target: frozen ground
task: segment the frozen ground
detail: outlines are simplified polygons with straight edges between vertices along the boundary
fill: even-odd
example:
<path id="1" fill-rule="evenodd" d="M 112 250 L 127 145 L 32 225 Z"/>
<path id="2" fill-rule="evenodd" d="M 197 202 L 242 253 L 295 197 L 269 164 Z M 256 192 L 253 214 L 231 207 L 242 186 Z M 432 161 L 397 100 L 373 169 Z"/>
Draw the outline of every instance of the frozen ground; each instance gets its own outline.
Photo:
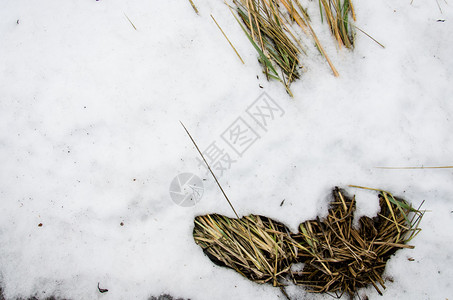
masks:
<path id="1" fill-rule="evenodd" d="M 421 224 L 423 231 L 412 243 L 416 249 L 399 251 L 388 263 L 385 275 L 392 278 L 382 298 L 371 288 L 361 291 L 372 299 L 453 299 L 453 169 L 387 170 L 374 168 L 378 166 L 437 166 L 453 164 L 452 7 L 442 0 L 356 1 L 357 24 L 386 46 L 385 50 L 360 33 L 354 51 L 339 50 L 319 18 L 316 0 L 307 4 L 320 39 L 341 75 L 336 79 L 309 40 L 303 78 L 291 86 L 296 98 L 289 98 L 279 83 L 266 81 L 257 62 L 256 53 L 222 1 L 195 0 L 201 15 L 195 15 L 188 1 L 1 0 L 0 17 L 0 282 L 7 300 L 34 295 L 41 299 L 50 295 L 73 299 L 142 299 L 163 293 L 191 299 L 283 299 L 278 289 L 250 282 L 233 271 L 213 265 L 191 238 L 194 216 L 207 213 L 233 215 L 214 182 L 197 160 L 198 155 L 178 121 L 183 121 L 204 151 L 214 142 L 235 161 L 219 178 L 239 214 L 261 214 L 283 222 L 294 230 L 300 222 L 324 213 L 331 187 L 352 184 L 385 189 L 418 205 L 425 199 L 424 209 L 429 210 Z M 190 172 L 204 179 L 204 195 L 197 205 L 187 208 L 173 204 L 169 192 L 170 181 L 181 172 Z M 239 116 L 254 127 L 259 138 L 239 157 L 221 136 Z M 252 121 L 246 111 L 264 90 L 281 108 L 263 130 Z M 357 194 L 361 214 L 376 213 L 377 195 L 349 188 L 350 194 Z M 242 65 L 210 17 L 211 12 L 237 48 L 246 64 Z M 293 289 L 294 299 L 331 299 L 327 296 L 306 294 L 303 289 Z M 98 293 L 97 283 L 110 292 Z"/>

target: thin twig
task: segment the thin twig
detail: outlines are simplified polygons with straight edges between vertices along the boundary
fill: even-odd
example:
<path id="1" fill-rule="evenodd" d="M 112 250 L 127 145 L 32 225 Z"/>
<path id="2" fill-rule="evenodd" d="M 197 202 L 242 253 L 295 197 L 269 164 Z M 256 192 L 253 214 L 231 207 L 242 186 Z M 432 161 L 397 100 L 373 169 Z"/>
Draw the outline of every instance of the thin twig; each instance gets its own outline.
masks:
<path id="1" fill-rule="evenodd" d="M 441 14 L 443 14 L 443 12 L 439 3 L 438 0 L 436 0 L 437 5 Z"/>
<path id="2" fill-rule="evenodd" d="M 215 19 L 212 14 L 210 15 L 211 17 L 214 21 L 217 26 L 229 43 L 232 48 L 235 52 L 236 54 L 243 64 L 245 64 L 243 60 L 239 54 L 236 49 L 228 38 L 227 36 L 222 29 Z"/>
<path id="3" fill-rule="evenodd" d="M 374 38 L 370 35 L 360 28 L 351 23 L 348 24 L 352 26 L 355 28 L 360 31 L 375 42 L 380 46 L 385 49 L 385 46 L 379 42 Z"/>
<path id="4" fill-rule="evenodd" d="M 197 8 L 193 2 L 194 1 L 190 0 L 189 1 L 192 7 L 197 14 L 199 14 L 199 12 Z"/>
<path id="5" fill-rule="evenodd" d="M 285 297 L 287 300 L 291 300 L 291 299 L 287 293 L 284 286 L 280 286 L 280 289 L 282 293 Z"/>
<path id="6" fill-rule="evenodd" d="M 329 58 L 327 54 L 323 48 L 316 35 L 312 27 L 308 22 L 307 24 L 308 26 L 312 35 L 319 49 L 327 61 L 332 70 L 335 77 L 338 77 L 339 75 L 339 74 L 335 67 Z"/>
<path id="7" fill-rule="evenodd" d="M 216 182 L 223 194 L 233 211 L 237 218 L 239 219 L 239 217 L 237 213 L 229 199 L 221 186 L 218 180 L 207 161 L 194 140 L 189 132 L 182 122 L 180 120 L 181 125 L 182 125 L 186 132 L 189 136 L 203 160 L 206 164 L 210 172 L 214 178 Z"/>
<path id="8" fill-rule="evenodd" d="M 133 27 L 136 31 L 137 29 L 135 26 L 126 14 L 124 13 L 125 16 L 130 23 Z"/>
<path id="9" fill-rule="evenodd" d="M 423 166 L 419 167 L 376 167 L 374 168 L 381 169 L 402 169 L 400 170 L 407 169 L 448 169 L 453 168 L 453 166 L 434 166 L 426 167 Z"/>

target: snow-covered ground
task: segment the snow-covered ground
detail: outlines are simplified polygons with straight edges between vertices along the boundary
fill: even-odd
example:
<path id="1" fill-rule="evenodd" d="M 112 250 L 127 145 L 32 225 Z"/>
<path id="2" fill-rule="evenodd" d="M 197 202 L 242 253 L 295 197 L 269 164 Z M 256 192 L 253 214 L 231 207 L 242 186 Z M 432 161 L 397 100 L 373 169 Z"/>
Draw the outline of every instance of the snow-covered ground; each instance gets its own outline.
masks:
<path id="1" fill-rule="evenodd" d="M 346 187 L 350 194 L 356 194 L 361 215 L 376 213 L 377 194 L 349 188 L 349 184 L 386 189 L 418 206 L 424 199 L 427 212 L 421 225 L 424 230 L 413 240 L 414 250 L 401 250 L 387 263 L 386 276 L 393 278 L 381 298 L 372 287 L 360 292 L 372 299 L 453 299 L 453 169 L 385 170 L 378 166 L 453 166 L 453 60 L 452 7 L 442 0 L 356 1 L 357 25 L 387 47 L 383 49 L 359 32 L 354 52 L 337 48 L 325 24 L 321 24 L 316 1 L 306 2 L 316 31 L 341 76 L 336 78 L 308 38 L 303 78 L 292 85 L 293 99 L 288 96 L 279 82 L 267 82 L 257 61 L 257 54 L 222 1 L 194 0 L 201 14 L 195 14 L 188 1 L 1 0 L 0 19 L 0 284 L 7 299 L 35 295 L 40 298 L 51 295 L 73 299 L 142 299 L 163 293 L 191 299 L 283 299 L 280 290 L 248 281 L 234 271 L 213 265 L 192 239 L 193 217 L 213 212 L 234 216 L 214 181 L 198 160 L 199 156 L 179 121 L 184 123 L 202 150 L 220 149 L 227 169 L 218 178 L 239 214 L 261 214 L 283 222 L 296 232 L 298 223 L 326 213 L 328 195 L 334 186 Z M 184 171 L 201 177 L 205 189 L 200 202 L 191 208 L 174 204 L 168 190 L 173 178 Z M 257 125 L 250 114 L 263 92 L 279 106 L 263 128 Z M 247 123 L 254 129 L 249 146 L 234 150 L 228 143 L 228 130 L 239 127 L 237 122 Z M 212 13 L 246 62 L 243 66 L 210 17 Z M 331 299 L 326 295 L 307 294 L 301 287 L 290 290 L 294 299 Z M 110 292 L 98 293 L 97 283 Z"/>

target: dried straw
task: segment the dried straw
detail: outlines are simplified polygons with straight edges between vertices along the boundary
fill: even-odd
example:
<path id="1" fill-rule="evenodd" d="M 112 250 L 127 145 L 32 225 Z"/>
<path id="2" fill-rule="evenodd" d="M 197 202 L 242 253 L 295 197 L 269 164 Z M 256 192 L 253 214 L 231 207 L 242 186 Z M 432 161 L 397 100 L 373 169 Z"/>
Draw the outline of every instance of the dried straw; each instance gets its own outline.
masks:
<path id="1" fill-rule="evenodd" d="M 196 14 L 197 13 L 198 15 L 199 12 L 196 6 L 192 0 L 189 0 L 190 3 L 192 7 Z"/>
<path id="2" fill-rule="evenodd" d="M 295 22 L 306 33 L 312 36 L 317 47 L 330 65 L 335 76 L 338 76 L 338 73 L 324 50 L 311 26 L 309 17 L 305 10 L 300 4 L 298 0 L 233 0 L 236 7 L 237 16 L 233 14 L 259 55 L 259 60 L 268 79 L 272 78 L 278 80 L 284 84 L 287 92 L 292 96 L 289 84 L 300 77 L 299 70 L 303 67 L 299 57 L 300 53 L 304 53 L 304 49 L 297 35 L 291 26 Z"/>
<path id="3" fill-rule="evenodd" d="M 317 219 L 300 223 L 298 234 L 291 234 L 286 226 L 267 217 L 252 215 L 238 219 L 233 219 L 216 214 L 195 217 L 194 238 L 196 243 L 201 246 L 210 259 L 217 264 L 231 268 L 253 281 L 260 283 L 272 282 L 273 286 L 283 286 L 285 279 L 292 279 L 295 284 L 304 286 L 310 292 L 354 295 L 358 289 L 371 284 L 381 294 L 385 286 L 382 276 L 387 260 L 399 249 L 414 247 L 407 244 L 420 230 L 418 226 L 423 215 L 422 211 L 414 209 L 402 199 L 398 199 L 388 192 L 379 190 L 380 212 L 375 218 L 363 217 L 358 220 L 359 226 L 354 227 L 355 197 L 349 197 L 342 191 L 335 187 L 327 218 L 323 220 Z M 302 272 L 291 272 L 291 265 L 298 262 L 306 263 Z"/>
<path id="4" fill-rule="evenodd" d="M 288 274 L 290 267 L 296 256 L 294 251 L 295 249 L 291 242 L 288 228 L 282 224 L 262 216 L 251 215 L 240 219 L 233 219 L 217 214 L 199 216 L 195 218 L 194 238 L 196 243 L 202 247 L 205 253 L 214 263 L 231 268 L 249 279 L 259 283 L 272 282 L 273 286 L 278 286 L 281 279 Z"/>
<path id="5" fill-rule="evenodd" d="M 354 47 L 354 33 L 350 25 L 349 17 L 352 16 L 353 20 L 356 21 L 356 17 L 353 5 L 351 0 L 319 0 L 320 10 L 322 19 L 325 15 L 325 17 L 332 33 L 337 41 L 340 47 L 344 46 L 350 49 Z M 324 10 L 324 16 L 322 15 Z"/>

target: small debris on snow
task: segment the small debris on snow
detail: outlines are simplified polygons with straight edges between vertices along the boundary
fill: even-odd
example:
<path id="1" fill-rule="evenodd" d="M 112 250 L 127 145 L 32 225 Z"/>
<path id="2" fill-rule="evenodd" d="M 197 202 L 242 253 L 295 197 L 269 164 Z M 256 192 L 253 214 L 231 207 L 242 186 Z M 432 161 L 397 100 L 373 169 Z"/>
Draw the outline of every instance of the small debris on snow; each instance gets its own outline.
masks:
<path id="1" fill-rule="evenodd" d="M 98 281 L 98 285 L 99 286 L 97 286 L 100 293 L 104 293 L 108 292 L 108 289 L 104 289 L 100 288 L 99 284 L 100 285 Z"/>

